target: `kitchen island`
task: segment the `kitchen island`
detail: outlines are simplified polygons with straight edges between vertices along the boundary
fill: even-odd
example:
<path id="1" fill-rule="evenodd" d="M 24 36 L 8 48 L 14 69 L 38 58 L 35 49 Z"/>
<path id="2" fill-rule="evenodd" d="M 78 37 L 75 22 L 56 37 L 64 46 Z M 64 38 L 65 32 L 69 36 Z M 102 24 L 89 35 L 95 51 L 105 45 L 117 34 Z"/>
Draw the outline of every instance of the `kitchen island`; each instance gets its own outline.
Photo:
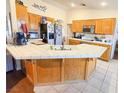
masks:
<path id="1" fill-rule="evenodd" d="M 82 80 L 87 80 L 91 75 L 95 69 L 96 67 L 97 58 L 98 58 L 103 54 L 106 49 L 105 47 L 98 46 L 85 44 L 75 45 L 65 45 L 62 51 L 59 46 L 43 45 L 39 45 L 29 44 L 27 45 L 20 46 L 14 45 L 7 45 L 7 51 L 17 60 L 22 60 L 22 61 L 26 66 L 26 74 L 29 79 L 34 85 L 34 87 L 42 85 L 50 84 L 63 83 L 67 81 Z"/>

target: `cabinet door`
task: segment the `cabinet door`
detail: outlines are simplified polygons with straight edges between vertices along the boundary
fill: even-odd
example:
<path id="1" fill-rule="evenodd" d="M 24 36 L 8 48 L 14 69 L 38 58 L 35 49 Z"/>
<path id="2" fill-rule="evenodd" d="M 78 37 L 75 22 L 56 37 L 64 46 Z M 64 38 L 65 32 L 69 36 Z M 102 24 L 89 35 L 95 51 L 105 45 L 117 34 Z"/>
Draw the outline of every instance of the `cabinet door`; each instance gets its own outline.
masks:
<path id="1" fill-rule="evenodd" d="M 55 19 L 53 18 L 47 17 L 47 21 L 54 23 Z"/>
<path id="2" fill-rule="evenodd" d="M 16 4 L 16 14 L 17 20 L 24 20 L 27 24 L 28 22 L 28 17 L 27 8 L 26 7 L 22 5 Z"/>
<path id="3" fill-rule="evenodd" d="M 26 73 L 27 76 L 32 83 L 34 83 L 34 74 L 33 71 L 34 73 L 33 68 L 33 62 L 32 64 L 31 60 L 25 60 Z"/>
<path id="4" fill-rule="evenodd" d="M 100 19 L 96 20 L 96 26 L 95 33 L 98 34 L 103 34 L 106 35 L 104 34 L 108 35 L 112 35 L 114 31 L 115 25 L 115 20 L 117 19 L 113 18 L 108 18 L 104 19 Z"/>
<path id="5" fill-rule="evenodd" d="M 104 34 L 111 34 L 109 35 L 113 34 L 114 29 L 115 25 L 115 19 L 109 18 L 111 19 L 103 19 L 102 22 L 102 29 Z"/>
<path id="6" fill-rule="evenodd" d="M 72 32 L 76 32 L 81 33 L 83 30 L 82 31 L 83 27 L 83 21 L 81 20 L 74 20 L 72 23 Z"/>
<path id="7" fill-rule="evenodd" d="M 104 61 L 109 61 L 111 54 L 111 46 L 108 46 L 106 51 L 105 51 L 101 57 L 101 59 L 106 60 Z"/>
<path id="8" fill-rule="evenodd" d="M 35 14 L 29 13 L 28 14 L 29 24 L 29 28 L 34 30 L 37 31 L 38 31 L 39 25 L 39 24 L 41 21 L 41 16 Z"/>
<path id="9" fill-rule="evenodd" d="M 76 32 L 77 28 L 77 23 L 78 22 L 74 21 L 72 23 L 72 32 Z"/>
<path id="10" fill-rule="evenodd" d="M 69 45 L 76 45 L 80 44 L 80 41 L 76 40 L 73 40 L 69 39 Z"/>
<path id="11" fill-rule="evenodd" d="M 84 26 L 85 25 L 95 25 L 95 20 L 91 19 L 87 20 L 82 20 Z"/>
<path id="12" fill-rule="evenodd" d="M 95 33 L 98 34 L 103 34 L 102 25 L 102 21 L 103 20 L 100 19 L 96 20 Z"/>

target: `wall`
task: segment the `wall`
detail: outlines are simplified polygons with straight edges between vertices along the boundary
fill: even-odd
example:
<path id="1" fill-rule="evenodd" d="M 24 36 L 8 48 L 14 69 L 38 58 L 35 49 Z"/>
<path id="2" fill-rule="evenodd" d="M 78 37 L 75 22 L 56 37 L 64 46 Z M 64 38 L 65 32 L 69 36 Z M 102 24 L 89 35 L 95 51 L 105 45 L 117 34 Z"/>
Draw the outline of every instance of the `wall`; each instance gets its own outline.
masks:
<path id="1" fill-rule="evenodd" d="M 55 6 L 49 3 L 44 2 L 41 0 L 20 0 L 23 1 L 24 5 L 27 6 L 28 12 L 34 13 L 40 15 L 50 17 L 57 19 L 62 19 L 63 21 L 63 35 L 66 36 L 67 31 L 67 27 L 66 23 L 67 25 L 66 20 L 66 11 L 63 9 Z M 15 4 L 15 0 L 9 0 L 10 2 L 10 8 L 12 19 L 12 21 L 13 25 L 12 23 L 13 32 L 19 31 L 17 30 L 17 26 L 16 11 Z M 47 7 L 47 11 L 45 13 L 33 7 L 32 8 L 32 3 L 33 5 L 35 1 L 36 4 L 42 5 Z"/>
<path id="2" fill-rule="evenodd" d="M 10 5 L 10 9 L 11 17 L 12 27 L 12 31 L 15 32 L 16 32 L 18 28 L 17 27 L 16 12 L 15 0 L 8 0 Z"/>
<path id="3" fill-rule="evenodd" d="M 63 9 L 59 7 L 55 6 L 54 5 L 47 2 L 43 2 L 42 0 L 21 0 L 23 1 L 25 6 L 27 6 L 28 12 L 35 13 L 36 14 L 45 16 L 50 17 L 57 19 L 62 19 L 63 21 L 63 34 L 65 37 L 67 30 L 67 28 L 66 23 L 67 25 L 66 20 L 66 11 Z M 35 8 L 32 6 L 35 2 L 36 4 L 46 6 L 47 8 L 46 12 L 44 12 Z"/>
<path id="4" fill-rule="evenodd" d="M 109 18 L 116 17 L 117 19 L 118 12 L 117 14 L 117 10 L 106 10 L 108 9 L 104 10 L 100 10 L 96 9 L 98 10 L 94 9 L 72 9 L 74 10 L 70 10 L 66 13 L 69 13 L 66 15 L 68 15 L 67 19 L 67 23 L 70 24 L 72 23 L 72 20 L 87 19 L 92 19 L 105 18 Z"/>

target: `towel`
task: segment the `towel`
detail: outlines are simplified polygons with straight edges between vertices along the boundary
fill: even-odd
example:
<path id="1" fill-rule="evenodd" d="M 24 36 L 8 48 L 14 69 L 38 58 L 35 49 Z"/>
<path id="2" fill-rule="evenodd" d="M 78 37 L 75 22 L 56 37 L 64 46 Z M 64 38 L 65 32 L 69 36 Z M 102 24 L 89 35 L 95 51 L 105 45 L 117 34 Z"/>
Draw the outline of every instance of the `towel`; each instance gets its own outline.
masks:
<path id="1" fill-rule="evenodd" d="M 21 28 L 23 32 L 27 35 L 28 33 L 28 28 L 26 24 L 21 24 Z"/>

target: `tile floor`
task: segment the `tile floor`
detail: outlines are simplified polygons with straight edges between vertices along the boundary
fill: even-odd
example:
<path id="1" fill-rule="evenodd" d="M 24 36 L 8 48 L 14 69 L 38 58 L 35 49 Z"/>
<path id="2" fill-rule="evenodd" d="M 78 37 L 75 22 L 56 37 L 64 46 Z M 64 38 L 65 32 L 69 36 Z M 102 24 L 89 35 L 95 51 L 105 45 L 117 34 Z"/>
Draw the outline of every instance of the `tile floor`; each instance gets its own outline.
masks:
<path id="1" fill-rule="evenodd" d="M 73 83 L 69 84 L 62 84 L 49 86 L 37 87 L 35 88 L 36 92 L 37 93 L 117 93 L 117 89 L 118 75 L 118 64 L 117 60 L 111 60 L 110 62 L 106 62 L 99 60 L 98 61 L 97 66 L 95 71 L 93 75 L 91 76 L 89 80 L 85 81 L 77 81 Z"/>

